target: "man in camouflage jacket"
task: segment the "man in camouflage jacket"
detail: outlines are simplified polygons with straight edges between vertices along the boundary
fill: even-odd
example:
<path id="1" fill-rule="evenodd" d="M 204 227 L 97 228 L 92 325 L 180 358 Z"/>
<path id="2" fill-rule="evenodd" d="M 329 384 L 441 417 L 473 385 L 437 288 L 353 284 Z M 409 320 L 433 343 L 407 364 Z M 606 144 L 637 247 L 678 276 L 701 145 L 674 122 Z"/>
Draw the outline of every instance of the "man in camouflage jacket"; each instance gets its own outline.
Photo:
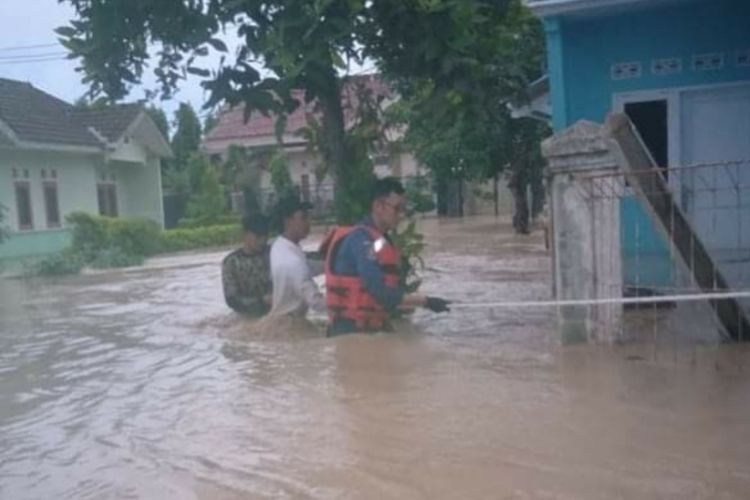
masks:
<path id="1" fill-rule="evenodd" d="M 270 272 L 269 249 L 267 242 L 269 227 L 269 223 L 266 217 L 260 214 L 247 216 L 243 220 L 243 229 L 244 233 L 243 246 L 226 256 L 222 264 L 222 281 L 225 300 L 228 306 L 239 313 L 251 316 L 262 316 L 270 310 L 272 287 Z"/>

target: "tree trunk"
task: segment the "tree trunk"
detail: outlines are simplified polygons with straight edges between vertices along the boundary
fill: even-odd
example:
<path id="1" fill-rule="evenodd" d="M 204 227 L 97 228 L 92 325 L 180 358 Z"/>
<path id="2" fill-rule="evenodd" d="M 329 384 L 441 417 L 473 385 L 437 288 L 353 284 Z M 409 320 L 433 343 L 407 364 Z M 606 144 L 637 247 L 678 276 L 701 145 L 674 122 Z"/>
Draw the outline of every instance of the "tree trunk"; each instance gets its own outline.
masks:
<path id="1" fill-rule="evenodd" d="M 493 177 L 493 191 L 494 209 L 494 213 L 497 218 L 499 215 L 499 177 L 496 172 Z"/>
<path id="2" fill-rule="evenodd" d="M 324 139 L 324 146 L 321 151 L 323 158 L 329 166 L 331 172 L 335 182 L 334 197 L 334 202 L 337 219 L 340 223 L 347 219 L 349 186 L 357 179 L 349 179 L 347 166 L 350 162 L 350 156 L 346 142 L 346 134 L 343 109 L 341 99 L 340 83 L 332 66 L 325 79 L 325 88 L 321 89 L 319 99 L 322 115 L 322 120 Z"/>
<path id="3" fill-rule="evenodd" d="M 449 188 L 448 184 L 445 179 L 441 176 L 437 174 L 436 179 L 435 188 L 437 196 L 437 212 L 438 216 L 445 216 L 449 215 Z"/>
<path id="4" fill-rule="evenodd" d="M 458 208 L 457 212 L 459 217 L 464 217 L 464 182 L 462 179 L 457 181 L 458 185 Z"/>
<path id="5" fill-rule="evenodd" d="M 511 175 L 508 184 L 508 186 L 512 193 L 514 202 L 513 226 L 517 234 L 529 234 L 530 230 L 529 211 L 529 204 L 527 191 L 528 183 L 521 166 L 513 166 Z"/>
<path id="6" fill-rule="evenodd" d="M 536 173 L 531 180 L 531 218 L 534 220 L 540 215 L 544 208 L 546 194 L 542 176 L 541 173 Z"/>
<path id="7" fill-rule="evenodd" d="M 459 217 L 463 216 L 463 204 L 462 181 L 453 177 L 447 179 L 439 177 L 437 182 L 438 204 L 438 215 L 450 217 Z"/>

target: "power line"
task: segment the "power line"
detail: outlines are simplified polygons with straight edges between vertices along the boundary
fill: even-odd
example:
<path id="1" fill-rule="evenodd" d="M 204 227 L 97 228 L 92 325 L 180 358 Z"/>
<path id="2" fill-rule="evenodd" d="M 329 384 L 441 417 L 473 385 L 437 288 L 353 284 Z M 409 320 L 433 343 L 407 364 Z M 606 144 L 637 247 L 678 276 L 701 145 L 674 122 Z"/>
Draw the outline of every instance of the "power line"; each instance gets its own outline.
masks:
<path id="1" fill-rule="evenodd" d="M 42 57 L 40 58 L 31 58 L 22 60 L 0 61 L 0 65 L 20 64 L 58 61 L 69 60 L 65 57 Z"/>
<path id="2" fill-rule="evenodd" d="M 13 51 L 19 51 L 31 49 L 46 48 L 50 47 L 59 46 L 59 43 L 49 43 L 45 44 L 27 45 L 16 46 L 12 46 L 4 47 L 0 48 L 0 52 Z"/>
<path id="3" fill-rule="evenodd" d="M 29 54 L 25 55 L 4 56 L 0 56 L 0 61 L 20 60 L 33 59 L 43 57 L 58 57 L 66 55 L 66 52 L 62 51 L 52 52 Z"/>

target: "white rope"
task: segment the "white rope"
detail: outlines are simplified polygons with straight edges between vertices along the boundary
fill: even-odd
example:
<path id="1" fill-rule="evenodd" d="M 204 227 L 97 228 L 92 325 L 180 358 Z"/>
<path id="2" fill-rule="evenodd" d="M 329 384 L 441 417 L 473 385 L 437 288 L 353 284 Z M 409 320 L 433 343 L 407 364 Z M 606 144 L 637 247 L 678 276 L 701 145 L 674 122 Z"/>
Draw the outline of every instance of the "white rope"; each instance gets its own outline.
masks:
<path id="1" fill-rule="evenodd" d="M 750 298 L 750 291 L 736 291 L 734 292 L 719 292 L 691 294 L 666 295 L 642 297 L 622 297 L 591 299 L 554 300 L 538 301 L 481 302 L 473 303 L 450 303 L 450 309 L 498 308 L 528 308 L 596 305 L 619 304 L 633 304 L 700 301 L 705 300 L 717 300 L 733 298 Z"/>

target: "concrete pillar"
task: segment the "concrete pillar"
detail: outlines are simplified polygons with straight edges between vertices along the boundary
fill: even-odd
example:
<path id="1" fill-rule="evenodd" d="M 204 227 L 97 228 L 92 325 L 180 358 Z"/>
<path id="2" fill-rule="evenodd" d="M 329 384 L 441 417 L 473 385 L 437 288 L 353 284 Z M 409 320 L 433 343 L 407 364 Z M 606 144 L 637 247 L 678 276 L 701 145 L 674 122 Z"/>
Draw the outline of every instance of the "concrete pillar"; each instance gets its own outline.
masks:
<path id="1" fill-rule="evenodd" d="M 610 151 L 601 125 L 586 121 L 581 121 L 542 142 L 542 150 L 549 164 L 554 282 L 554 290 L 557 300 L 570 300 L 621 297 L 622 292 L 622 270 L 620 244 L 620 202 L 623 181 L 616 158 Z M 563 306 L 557 311 L 563 344 L 588 341 L 611 343 L 619 337 L 621 330 L 622 306 L 618 304 Z"/>

